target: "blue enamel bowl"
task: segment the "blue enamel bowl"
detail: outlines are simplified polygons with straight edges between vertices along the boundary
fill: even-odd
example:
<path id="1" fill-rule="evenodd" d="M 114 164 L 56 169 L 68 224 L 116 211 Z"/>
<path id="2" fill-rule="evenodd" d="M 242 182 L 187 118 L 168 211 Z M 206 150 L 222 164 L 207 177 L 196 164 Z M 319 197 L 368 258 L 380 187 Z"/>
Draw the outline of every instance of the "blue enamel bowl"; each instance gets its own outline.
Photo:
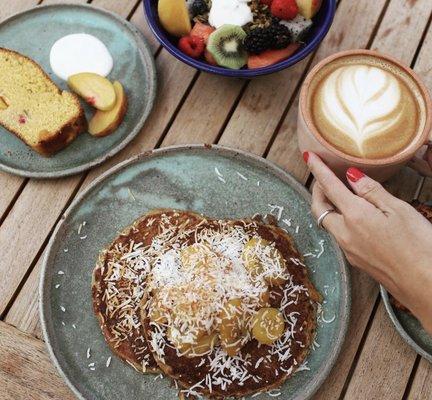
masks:
<path id="1" fill-rule="evenodd" d="M 269 74 L 291 67 L 306 57 L 317 48 L 328 32 L 332 23 L 336 9 L 336 0 L 323 0 L 323 3 L 318 13 L 313 19 L 314 23 L 306 38 L 305 42 L 299 50 L 287 59 L 267 67 L 252 69 L 245 69 L 235 70 L 211 65 L 203 61 L 191 58 L 177 48 L 178 38 L 173 37 L 164 30 L 159 21 L 157 10 L 157 6 L 158 0 L 143 0 L 145 14 L 149 25 L 154 34 L 161 44 L 165 48 L 174 56 L 185 63 L 199 70 L 206 72 L 220 75 L 230 77 L 251 78 L 257 76 Z"/>

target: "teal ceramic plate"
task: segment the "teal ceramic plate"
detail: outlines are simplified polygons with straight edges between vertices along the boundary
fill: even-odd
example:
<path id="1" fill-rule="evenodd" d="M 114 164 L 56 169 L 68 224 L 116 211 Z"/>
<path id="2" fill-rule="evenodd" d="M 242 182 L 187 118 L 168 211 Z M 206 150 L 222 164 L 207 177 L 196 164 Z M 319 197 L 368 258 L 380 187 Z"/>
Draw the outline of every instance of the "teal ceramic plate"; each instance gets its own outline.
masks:
<path id="1" fill-rule="evenodd" d="M 227 218 L 249 217 L 256 213 L 281 213 L 279 224 L 293 235 L 300 251 L 305 255 L 315 284 L 325 299 L 319 321 L 315 348 L 309 356 L 304 370 L 295 374 L 282 388 L 282 399 L 306 399 L 316 391 L 331 369 L 343 342 L 349 317 L 350 289 L 346 263 L 334 240 L 325 231 L 318 229 L 310 211 L 310 196 L 306 189 L 287 173 L 262 158 L 222 147 L 198 145 L 194 146 L 166 148 L 133 158 L 113 168 L 91 184 L 71 205 L 56 228 L 45 257 L 40 288 L 41 319 L 45 339 L 53 360 L 79 399 L 177 400 L 177 393 L 168 379 L 140 374 L 114 356 L 108 368 L 105 363 L 112 354 L 104 340 L 92 310 L 91 291 L 91 275 L 100 250 L 112 241 L 120 230 L 151 209 L 165 207 L 196 211 L 212 217 Z M 256 399 L 272 399 L 266 393 Z M 85 357 L 88 347 L 92 357 Z M 93 362 L 94 371 L 88 367 Z"/>
<path id="2" fill-rule="evenodd" d="M 41 178 L 52 178 L 70 175 L 84 171 L 101 163 L 118 152 L 138 134 L 151 110 L 156 90 L 156 76 L 153 56 L 142 34 L 131 24 L 110 12 L 87 5 L 61 4 L 37 7 L 11 17 L 0 24 L 0 47 L 10 48 L 34 59 L 62 89 L 67 89 L 67 84 L 55 76 L 50 67 L 49 57 L 50 49 L 57 39 L 72 33 L 88 33 L 97 37 L 105 43 L 114 59 L 114 67 L 108 78 L 120 80 L 125 88 L 129 102 L 128 112 L 121 126 L 112 134 L 104 138 L 97 139 L 86 133 L 79 135 L 75 141 L 65 149 L 51 157 L 47 158 L 37 154 L 11 133 L 0 126 L 0 169 L 22 176 Z M 88 121 L 93 112 L 87 105 L 85 108 Z"/>
<path id="3" fill-rule="evenodd" d="M 426 332 L 418 320 L 411 314 L 397 309 L 391 304 L 388 293 L 382 285 L 380 288 L 381 295 L 385 305 L 388 314 L 396 329 L 405 341 L 420 355 L 432 363 L 432 336 Z"/>

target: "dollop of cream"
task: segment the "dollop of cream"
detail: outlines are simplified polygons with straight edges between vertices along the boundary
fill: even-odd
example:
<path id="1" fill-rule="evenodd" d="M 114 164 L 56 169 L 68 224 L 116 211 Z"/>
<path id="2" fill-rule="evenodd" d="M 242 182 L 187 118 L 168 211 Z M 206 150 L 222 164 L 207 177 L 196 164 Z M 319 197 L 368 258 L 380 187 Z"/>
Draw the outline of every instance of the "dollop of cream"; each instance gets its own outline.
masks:
<path id="1" fill-rule="evenodd" d="M 212 0 L 212 4 L 209 15 L 209 22 L 213 27 L 218 28 L 225 24 L 229 24 L 241 26 L 253 21 L 253 15 L 251 10 L 248 4 L 248 0 Z"/>
<path id="2" fill-rule="evenodd" d="M 348 135 L 361 148 L 364 141 L 400 123 L 403 116 L 403 102 L 401 84 L 393 74 L 378 67 L 365 65 L 351 65 L 338 68 L 329 75 L 323 84 L 321 95 L 322 110 L 331 125 Z"/>
<path id="3" fill-rule="evenodd" d="M 66 80 L 72 75 L 83 72 L 92 72 L 106 77 L 111 71 L 113 67 L 113 59 L 109 51 L 103 42 L 96 37 L 92 35 L 84 33 L 77 33 L 65 36 L 56 41 L 52 47 L 50 53 L 50 64 L 53 71 L 59 78 Z"/>

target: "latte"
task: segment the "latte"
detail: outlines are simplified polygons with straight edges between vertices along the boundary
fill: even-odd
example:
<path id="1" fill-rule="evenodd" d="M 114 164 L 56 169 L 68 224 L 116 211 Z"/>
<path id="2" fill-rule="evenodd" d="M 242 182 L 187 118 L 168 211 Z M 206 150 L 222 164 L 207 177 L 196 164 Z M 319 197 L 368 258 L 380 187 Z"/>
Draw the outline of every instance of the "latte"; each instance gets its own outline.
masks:
<path id="1" fill-rule="evenodd" d="M 420 90 L 415 81 L 404 71 L 389 61 L 368 55 L 353 55 L 337 59 L 321 68 L 311 83 L 307 101 L 313 123 L 321 136 L 329 143 L 347 155 L 368 159 L 377 159 L 390 157 L 404 150 L 424 128 L 426 121 L 426 106 Z"/>

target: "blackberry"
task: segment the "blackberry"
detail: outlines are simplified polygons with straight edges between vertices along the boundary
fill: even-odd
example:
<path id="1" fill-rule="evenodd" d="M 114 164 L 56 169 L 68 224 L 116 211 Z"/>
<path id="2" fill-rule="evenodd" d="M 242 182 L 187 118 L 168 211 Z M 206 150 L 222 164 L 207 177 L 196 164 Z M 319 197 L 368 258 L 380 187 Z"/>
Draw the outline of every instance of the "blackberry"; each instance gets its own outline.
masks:
<path id="1" fill-rule="evenodd" d="M 269 28 L 255 28 L 249 32 L 244 41 L 244 46 L 247 51 L 254 54 L 259 54 L 266 50 L 272 49 L 274 44 L 274 38 L 273 34 Z"/>
<path id="2" fill-rule="evenodd" d="M 273 44 L 272 48 L 275 49 L 282 49 L 287 47 L 292 41 L 292 36 L 290 30 L 285 26 L 279 23 L 274 23 L 268 28 L 273 38 Z"/>
<path id="3" fill-rule="evenodd" d="M 204 14 L 209 11 L 208 8 L 208 6 L 205 0 L 194 0 L 191 7 L 191 12 L 193 16 L 193 17 Z"/>

